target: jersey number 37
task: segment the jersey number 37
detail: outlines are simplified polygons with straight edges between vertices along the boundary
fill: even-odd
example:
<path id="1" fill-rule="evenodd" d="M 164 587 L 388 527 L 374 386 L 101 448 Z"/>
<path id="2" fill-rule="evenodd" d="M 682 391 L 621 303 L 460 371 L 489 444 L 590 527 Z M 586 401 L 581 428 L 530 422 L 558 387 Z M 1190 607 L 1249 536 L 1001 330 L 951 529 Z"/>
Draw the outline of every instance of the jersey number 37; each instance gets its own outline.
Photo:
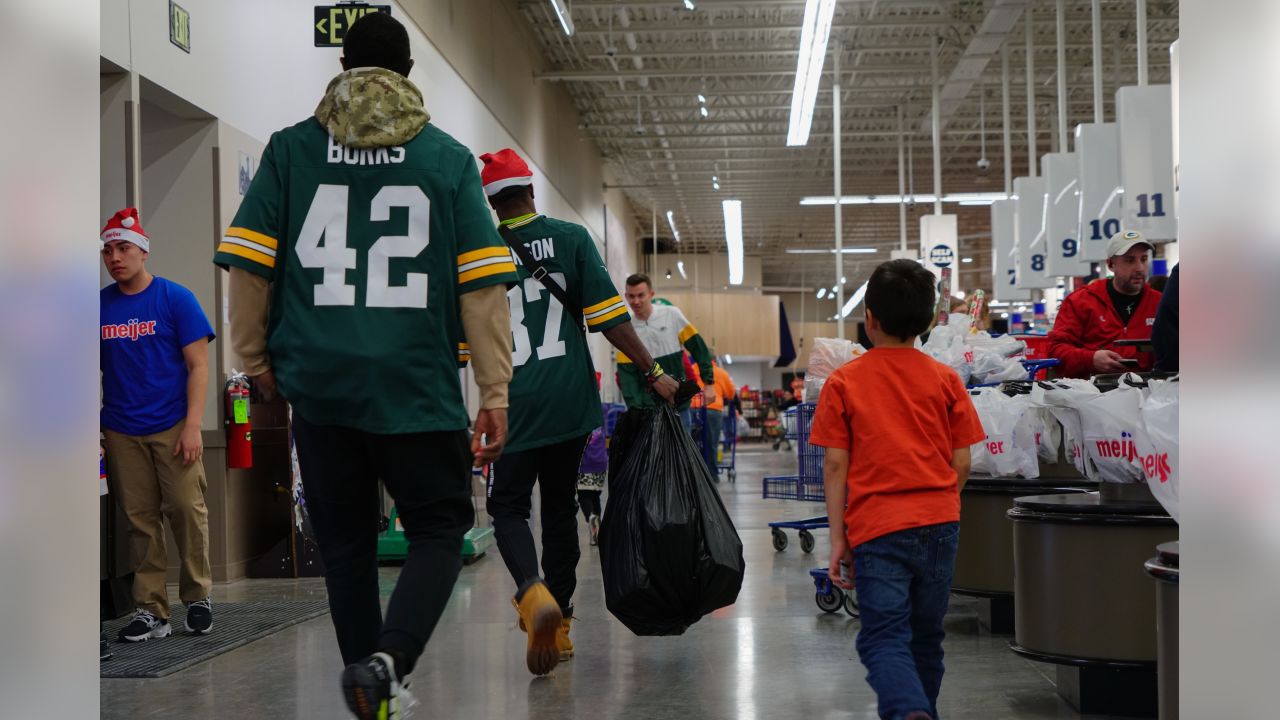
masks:
<path id="1" fill-rule="evenodd" d="M 382 235 L 368 249 L 365 306 L 370 307 L 426 309 L 428 299 L 428 277 L 426 273 L 407 273 L 404 286 L 389 285 L 391 258 L 416 258 L 429 244 L 430 200 L 418 186 L 385 186 L 375 195 L 371 203 L 369 220 L 375 223 L 389 221 L 392 208 L 408 208 L 408 227 L 406 235 Z M 356 286 L 347 283 L 347 271 L 357 268 L 357 250 L 347 247 L 348 186 L 323 184 L 318 186 L 296 243 L 297 258 L 304 268 L 323 269 L 323 282 L 314 288 L 314 305 L 319 306 L 354 306 L 356 297 Z"/>

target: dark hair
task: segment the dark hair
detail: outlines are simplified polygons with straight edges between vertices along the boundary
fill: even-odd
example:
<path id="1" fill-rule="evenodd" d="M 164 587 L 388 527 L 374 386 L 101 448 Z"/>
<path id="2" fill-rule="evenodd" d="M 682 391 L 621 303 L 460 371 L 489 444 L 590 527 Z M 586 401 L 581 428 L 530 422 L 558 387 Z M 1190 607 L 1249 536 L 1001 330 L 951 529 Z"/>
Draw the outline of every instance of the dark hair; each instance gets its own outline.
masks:
<path id="1" fill-rule="evenodd" d="M 642 284 L 646 284 L 651 289 L 654 287 L 648 275 L 641 273 L 631 274 L 624 283 L 628 286 L 634 286 Z"/>
<path id="2" fill-rule="evenodd" d="M 496 206 L 511 200 L 522 199 L 526 197 L 532 185 L 519 185 L 506 188 L 489 197 L 490 204 Z"/>
<path id="3" fill-rule="evenodd" d="M 933 315 L 936 279 L 932 273 L 914 260 L 901 259 L 886 262 L 878 266 L 871 276 L 865 296 L 866 307 L 873 313 L 886 334 L 906 341 L 925 332 L 929 327 Z"/>
<path id="4" fill-rule="evenodd" d="M 370 12 L 352 24 L 343 40 L 343 55 L 347 68 L 368 67 L 378 67 L 393 71 L 407 77 L 412 65 L 408 35 L 404 26 L 388 14 L 380 12 Z"/>

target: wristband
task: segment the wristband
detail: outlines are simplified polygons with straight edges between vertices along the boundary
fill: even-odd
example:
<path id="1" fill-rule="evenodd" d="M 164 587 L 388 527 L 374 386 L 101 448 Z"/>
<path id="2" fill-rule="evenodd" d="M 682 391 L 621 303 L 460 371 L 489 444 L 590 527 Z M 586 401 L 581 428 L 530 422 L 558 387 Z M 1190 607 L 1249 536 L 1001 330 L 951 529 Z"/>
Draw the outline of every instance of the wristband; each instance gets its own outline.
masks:
<path id="1" fill-rule="evenodd" d="M 665 372 L 657 361 L 655 361 L 652 367 L 645 375 L 646 379 L 651 386 L 654 383 L 660 378 L 665 375 Z"/>

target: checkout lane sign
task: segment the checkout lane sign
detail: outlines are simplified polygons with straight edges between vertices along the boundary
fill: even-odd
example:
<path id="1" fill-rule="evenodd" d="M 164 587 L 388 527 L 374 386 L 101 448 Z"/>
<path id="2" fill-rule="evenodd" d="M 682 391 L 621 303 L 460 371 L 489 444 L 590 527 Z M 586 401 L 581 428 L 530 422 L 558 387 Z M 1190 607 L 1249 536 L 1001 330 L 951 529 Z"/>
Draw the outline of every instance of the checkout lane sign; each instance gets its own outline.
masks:
<path id="1" fill-rule="evenodd" d="M 329 5 L 319 5 L 314 7 L 314 47 L 341 47 L 346 33 L 353 23 L 367 14 L 377 12 L 391 14 L 391 5 L 372 5 L 358 2 Z"/>
<path id="2" fill-rule="evenodd" d="M 946 268 L 952 266 L 955 260 L 955 251 L 949 246 L 945 244 L 937 244 L 930 250 L 929 257 L 929 262 L 937 268 Z"/>

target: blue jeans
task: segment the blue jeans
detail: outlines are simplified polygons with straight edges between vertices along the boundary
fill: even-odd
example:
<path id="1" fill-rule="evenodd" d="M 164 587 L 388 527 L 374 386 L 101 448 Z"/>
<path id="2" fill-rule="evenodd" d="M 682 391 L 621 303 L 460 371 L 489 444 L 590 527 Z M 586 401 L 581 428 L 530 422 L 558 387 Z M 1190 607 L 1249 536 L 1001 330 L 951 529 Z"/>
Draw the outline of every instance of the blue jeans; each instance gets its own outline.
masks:
<path id="1" fill-rule="evenodd" d="M 867 672 L 867 681 L 876 693 L 880 718 L 898 720 L 913 712 L 926 712 L 937 719 L 937 700 L 943 677 L 943 621 L 947 611 L 959 536 L 958 523 L 952 522 L 909 529 L 884 535 L 857 546 L 854 552 L 856 593 L 861 615 L 861 627 L 855 645 Z"/>
<path id="2" fill-rule="evenodd" d="M 686 408 L 686 409 L 678 411 L 679 418 L 687 434 L 690 433 L 692 428 L 692 416 L 690 408 Z"/>
<path id="3" fill-rule="evenodd" d="M 703 447 L 704 459 L 713 478 L 718 475 L 718 448 L 723 427 L 724 417 L 722 411 L 707 409 L 706 414 L 706 426 L 704 430 L 704 437 L 706 441 Z"/>

